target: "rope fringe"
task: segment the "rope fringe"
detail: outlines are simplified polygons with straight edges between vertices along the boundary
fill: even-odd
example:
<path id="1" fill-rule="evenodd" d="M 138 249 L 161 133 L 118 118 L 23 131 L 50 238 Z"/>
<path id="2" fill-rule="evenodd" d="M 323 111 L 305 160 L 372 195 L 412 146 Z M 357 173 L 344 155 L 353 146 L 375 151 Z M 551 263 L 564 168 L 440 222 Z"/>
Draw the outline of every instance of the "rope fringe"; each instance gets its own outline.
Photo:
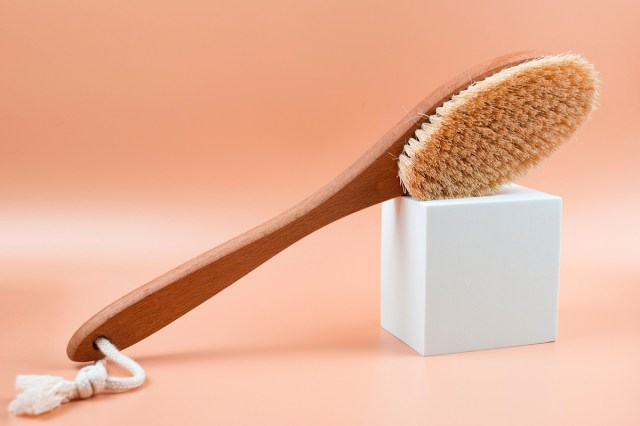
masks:
<path id="1" fill-rule="evenodd" d="M 64 403 L 77 399 L 86 399 L 101 393 L 118 393 L 134 389 L 142 385 L 145 380 L 145 373 L 141 366 L 130 358 L 124 355 L 105 337 L 98 337 L 95 342 L 96 346 L 107 357 L 80 369 L 74 381 L 59 377 L 47 375 L 18 375 L 16 379 L 16 389 L 22 392 L 9 404 L 9 412 L 16 415 L 38 415 L 52 410 Z M 127 370 L 133 375 L 130 377 L 112 377 L 108 376 L 106 367 L 106 358 Z"/>

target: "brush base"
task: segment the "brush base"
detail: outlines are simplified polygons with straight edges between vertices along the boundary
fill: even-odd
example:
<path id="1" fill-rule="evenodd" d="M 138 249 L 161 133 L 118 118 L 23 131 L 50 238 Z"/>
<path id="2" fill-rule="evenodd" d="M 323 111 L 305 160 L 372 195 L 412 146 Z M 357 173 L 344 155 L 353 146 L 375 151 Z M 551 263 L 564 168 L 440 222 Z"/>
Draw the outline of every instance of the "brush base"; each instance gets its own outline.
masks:
<path id="1" fill-rule="evenodd" d="M 420 202 L 406 196 L 383 202 L 382 211 L 381 326 L 424 356 L 540 343 L 554 341 L 557 334 L 557 322 L 561 203 L 561 198 L 512 184 L 493 196 Z"/>

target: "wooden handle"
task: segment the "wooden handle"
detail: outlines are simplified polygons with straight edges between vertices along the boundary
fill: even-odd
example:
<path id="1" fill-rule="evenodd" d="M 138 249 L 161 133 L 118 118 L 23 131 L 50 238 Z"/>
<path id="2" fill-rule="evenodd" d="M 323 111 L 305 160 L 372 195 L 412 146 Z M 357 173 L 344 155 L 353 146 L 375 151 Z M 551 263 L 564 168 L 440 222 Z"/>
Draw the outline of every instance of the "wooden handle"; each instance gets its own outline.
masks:
<path id="1" fill-rule="evenodd" d="M 478 66 L 460 75 L 441 87 L 426 98 L 353 165 L 323 188 L 296 206 L 267 222 L 199 256 L 126 295 L 100 311 L 79 328 L 68 343 L 67 354 L 73 361 L 89 361 L 99 359 L 103 356 L 92 344 L 98 336 L 105 336 L 120 349 L 128 347 L 159 330 L 227 287 L 278 253 L 305 236 L 336 220 L 370 206 L 401 195 L 403 191 L 398 177 L 397 160 L 408 138 L 412 136 L 423 116 L 428 116 L 453 95 L 476 81 L 505 68 L 543 55 L 537 52 L 523 52 L 501 57 Z"/>
<path id="2" fill-rule="evenodd" d="M 368 173 L 357 173 L 358 163 L 326 186 L 296 206 L 267 222 L 199 256 L 124 296 L 95 315 L 78 330 L 69 343 L 68 354 L 71 359 L 81 361 L 99 359 L 102 355 L 91 345 L 97 336 L 107 336 L 118 348 L 123 349 L 147 337 L 221 291 L 281 251 L 312 232 L 340 218 L 387 199 L 403 195 L 397 172 L 397 161 L 390 155 L 384 155 L 370 165 L 360 160 L 360 167 L 369 168 Z"/>

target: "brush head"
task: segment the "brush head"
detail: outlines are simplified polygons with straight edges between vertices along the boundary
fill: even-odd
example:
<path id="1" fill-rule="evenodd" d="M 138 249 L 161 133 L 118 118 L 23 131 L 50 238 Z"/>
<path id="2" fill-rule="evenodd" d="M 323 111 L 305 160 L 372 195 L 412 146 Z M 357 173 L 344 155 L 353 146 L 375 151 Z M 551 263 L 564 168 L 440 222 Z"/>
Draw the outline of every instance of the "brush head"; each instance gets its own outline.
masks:
<path id="1" fill-rule="evenodd" d="M 599 88 L 599 82 L 594 67 L 579 55 L 567 54 L 534 59 L 502 70 L 472 85 L 454 96 L 440 107 L 415 132 L 415 136 L 406 143 L 399 159 L 399 174 L 402 184 L 412 197 L 421 200 L 468 197 L 492 194 L 505 184 L 519 178 L 559 148 L 586 119 L 594 108 Z"/>

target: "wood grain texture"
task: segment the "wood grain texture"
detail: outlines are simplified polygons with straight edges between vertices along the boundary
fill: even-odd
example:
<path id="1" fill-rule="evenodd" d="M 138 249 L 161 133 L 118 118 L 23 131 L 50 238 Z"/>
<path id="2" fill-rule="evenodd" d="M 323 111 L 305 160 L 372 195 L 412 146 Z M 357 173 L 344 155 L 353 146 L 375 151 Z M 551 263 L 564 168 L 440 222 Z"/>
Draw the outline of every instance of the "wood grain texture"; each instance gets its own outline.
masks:
<path id="1" fill-rule="evenodd" d="M 324 187 L 297 205 L 263 224 L 191 260 L 129 293 L 106 307 L 83 324 L 70 339 L 67 349 L 68 358 L 75 361 L 88 361 L 100 359 L 102 355 L 92 344 L 98 336 L 105 336 L 121 349 L 129 347 L 167 325 L 218 293 L 281 251 L 307 235 L 341 218 L 368 207 L 404 194 L 398 176 L 397 159 L 405 144 L 422 121 L 417 117 L 434 114 L 435 110 L 453 95 L 476 81 L 503 69 L 544 55 L 538 52 L 521 52 L 500 57 L 471 69 L 446 83 L 423 100 L 356 162 Z"/>

